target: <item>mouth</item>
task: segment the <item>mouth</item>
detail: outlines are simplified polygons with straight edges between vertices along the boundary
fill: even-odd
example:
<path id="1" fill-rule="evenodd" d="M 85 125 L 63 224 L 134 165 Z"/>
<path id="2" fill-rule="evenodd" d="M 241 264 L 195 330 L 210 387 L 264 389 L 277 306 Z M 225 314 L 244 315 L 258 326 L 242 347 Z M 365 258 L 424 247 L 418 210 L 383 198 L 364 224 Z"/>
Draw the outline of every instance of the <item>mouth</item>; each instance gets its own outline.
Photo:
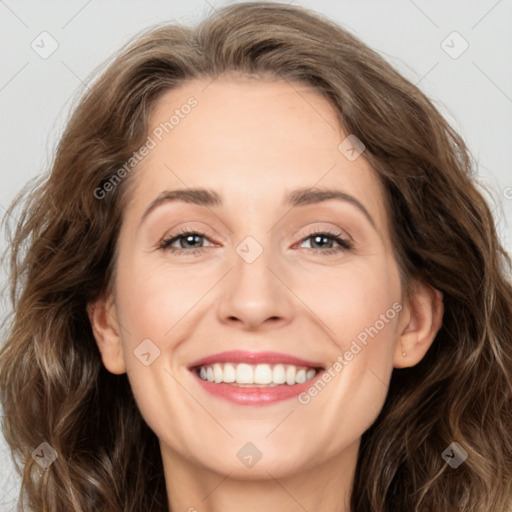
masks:
<path id="1" fill-rule="evenodd" d="M 262 405 L 293 398 L 309 387 L 314 379 L 325 369 L 321 364 L 287 355 L 273 352 L 263 352 L 255 353 L 240 351 L 231 351 L 216 354 L 192 363 L 188 368 L 204 390 L 215 396 L 243 405 Z"/>
<path id="2" fill-rule="evenodd" d="M 273 387 L 284 384 L 289 385 L 301 384 L 310 380 L 321 370 L 320 368 L 300 367 L 293 365 L 288 365 L 278 364 L 274 365 L 264 364 L 252 365 L 244 363 L 214 363 L 216 364 L 200 366 L 195 369 L 197 375 L 204 381 L 213 382 L 217 384 L 223 383 L 241 387 Z"/>

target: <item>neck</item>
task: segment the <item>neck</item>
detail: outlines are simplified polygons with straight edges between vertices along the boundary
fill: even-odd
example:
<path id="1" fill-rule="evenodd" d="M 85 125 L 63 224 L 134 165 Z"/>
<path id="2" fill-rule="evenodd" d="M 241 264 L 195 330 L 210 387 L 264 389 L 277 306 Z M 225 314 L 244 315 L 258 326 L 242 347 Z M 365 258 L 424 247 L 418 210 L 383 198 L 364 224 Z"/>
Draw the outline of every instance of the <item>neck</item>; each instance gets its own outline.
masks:
<path id="1" fill-rule="evenodd" d="M 337 456 L 293 473 L 281 474 L 278 467 L 260 467 L 258 474 L 239 476 L 237 466 L 223 473 L 204 466 L 195 465 L 180 455 L 161 443 L 169 507 L 169 512 L 258 512 L 262 510 L 278 510 L 282 512 L 312 511 L 319 512 L 350 512 L 349 504 L 360 439 Z"/>

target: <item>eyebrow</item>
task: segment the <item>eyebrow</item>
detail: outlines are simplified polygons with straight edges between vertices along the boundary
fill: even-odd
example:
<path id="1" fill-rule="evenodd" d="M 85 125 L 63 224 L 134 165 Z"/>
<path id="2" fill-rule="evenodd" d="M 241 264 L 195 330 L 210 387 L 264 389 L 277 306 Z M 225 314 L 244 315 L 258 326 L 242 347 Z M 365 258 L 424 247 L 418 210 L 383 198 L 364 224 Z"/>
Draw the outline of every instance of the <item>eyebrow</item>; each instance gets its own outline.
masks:
<path id="1" fill-rule="evenodd" d="M 357 198 L 341 190 L 322 188 L 315 189 L 309 188 L 301 188 L 292 190 L 288 192 L 283 201 L 283 206 L 297 207 L 320 203 L 331 200 L 336 200 L 345 202 L 350 204 L 357 208 L 368 220 L 375 230 L 377 228 L 374 220 L 365 207 Z M 214 190 L 205 188 L 188 188 L 186 189 L 166 190 L 159 194 L 149 205 L 144 212 L 139 223 L 139 227 L 152 211 L 163 204 L 174 202 L 183 202 L 206 207 L 220 207 L 223 203 L 221 195 Z"/>

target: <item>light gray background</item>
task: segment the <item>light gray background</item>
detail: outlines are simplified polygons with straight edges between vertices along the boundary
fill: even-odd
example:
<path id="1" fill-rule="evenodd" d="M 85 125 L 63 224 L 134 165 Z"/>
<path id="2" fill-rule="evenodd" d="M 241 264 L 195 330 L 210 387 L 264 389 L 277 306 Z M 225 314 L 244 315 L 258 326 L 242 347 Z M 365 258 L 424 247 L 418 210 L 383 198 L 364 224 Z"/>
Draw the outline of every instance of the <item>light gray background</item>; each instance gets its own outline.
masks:
<path id="1" fill-rule="evenodd" d="M 453 126 L 462 135 L 479 164 L 479 180 L 491 189 L 491 201 L 502 240 L 508 251 L 512 251 L 512 178 L 510 156 L 512 137 L 512 0 L 433 0 L 348 0 L 338 1 L 316 0 L 295 0 L 294 3 L 322 12 L 347 28 L 380 53 L 430 97 Z M 140 31 L 156 23 L 179 20 L 184 23 L 193 23 L 227 2 L 210 0 L 149 1 L 135 0 L 101 2 L 97 0 L 31 1 L 0 0 L 0 216 L 16 193 L 29 179 L 47 169 L 74 98 L 84 90 L 91 72 Z M 12 511 L 19 486 L 4 441 L 0 435 L 0 512 Z M 58 43 L 58 49 L 47 59 L 41 58 L 30 46 L 46 30 Z M 452 58 L 444 49 L 456 54 L 462 49 L 463 40 L 449 34 L 456 30 L 470 47 L 457 58 Z M 5 316 L 5 297 L 1 303 L 0 315 Z M 0 239 L 0 250 L 6 246 L 3 232 Z M 6 273 L 2 268 L 0 278 L 4 283 Z"/>

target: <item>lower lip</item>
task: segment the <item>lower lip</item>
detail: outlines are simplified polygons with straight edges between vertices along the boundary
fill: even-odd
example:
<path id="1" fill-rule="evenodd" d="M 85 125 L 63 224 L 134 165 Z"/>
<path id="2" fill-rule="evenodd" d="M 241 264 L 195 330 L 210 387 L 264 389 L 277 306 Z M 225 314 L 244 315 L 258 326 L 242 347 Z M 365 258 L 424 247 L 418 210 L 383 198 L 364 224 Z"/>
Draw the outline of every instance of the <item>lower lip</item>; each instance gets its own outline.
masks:
<path id="1" fill-rule="evenodd" d="M 297 397 L 301 393 L 307 390 L 317 378 L 321 375 L 322 371 L 320 371 L 311 379 L 303 383 L 292 385 L 284 384 L 271 387 L 245 387 L 235 386 L 225 383 L 213 383 L 202 379 L 192 371 L 193 374 L 203 388 L 209 393 L 220 398 L 242 405 L 250 405 L 257 406 L 270 404 Z"/>

